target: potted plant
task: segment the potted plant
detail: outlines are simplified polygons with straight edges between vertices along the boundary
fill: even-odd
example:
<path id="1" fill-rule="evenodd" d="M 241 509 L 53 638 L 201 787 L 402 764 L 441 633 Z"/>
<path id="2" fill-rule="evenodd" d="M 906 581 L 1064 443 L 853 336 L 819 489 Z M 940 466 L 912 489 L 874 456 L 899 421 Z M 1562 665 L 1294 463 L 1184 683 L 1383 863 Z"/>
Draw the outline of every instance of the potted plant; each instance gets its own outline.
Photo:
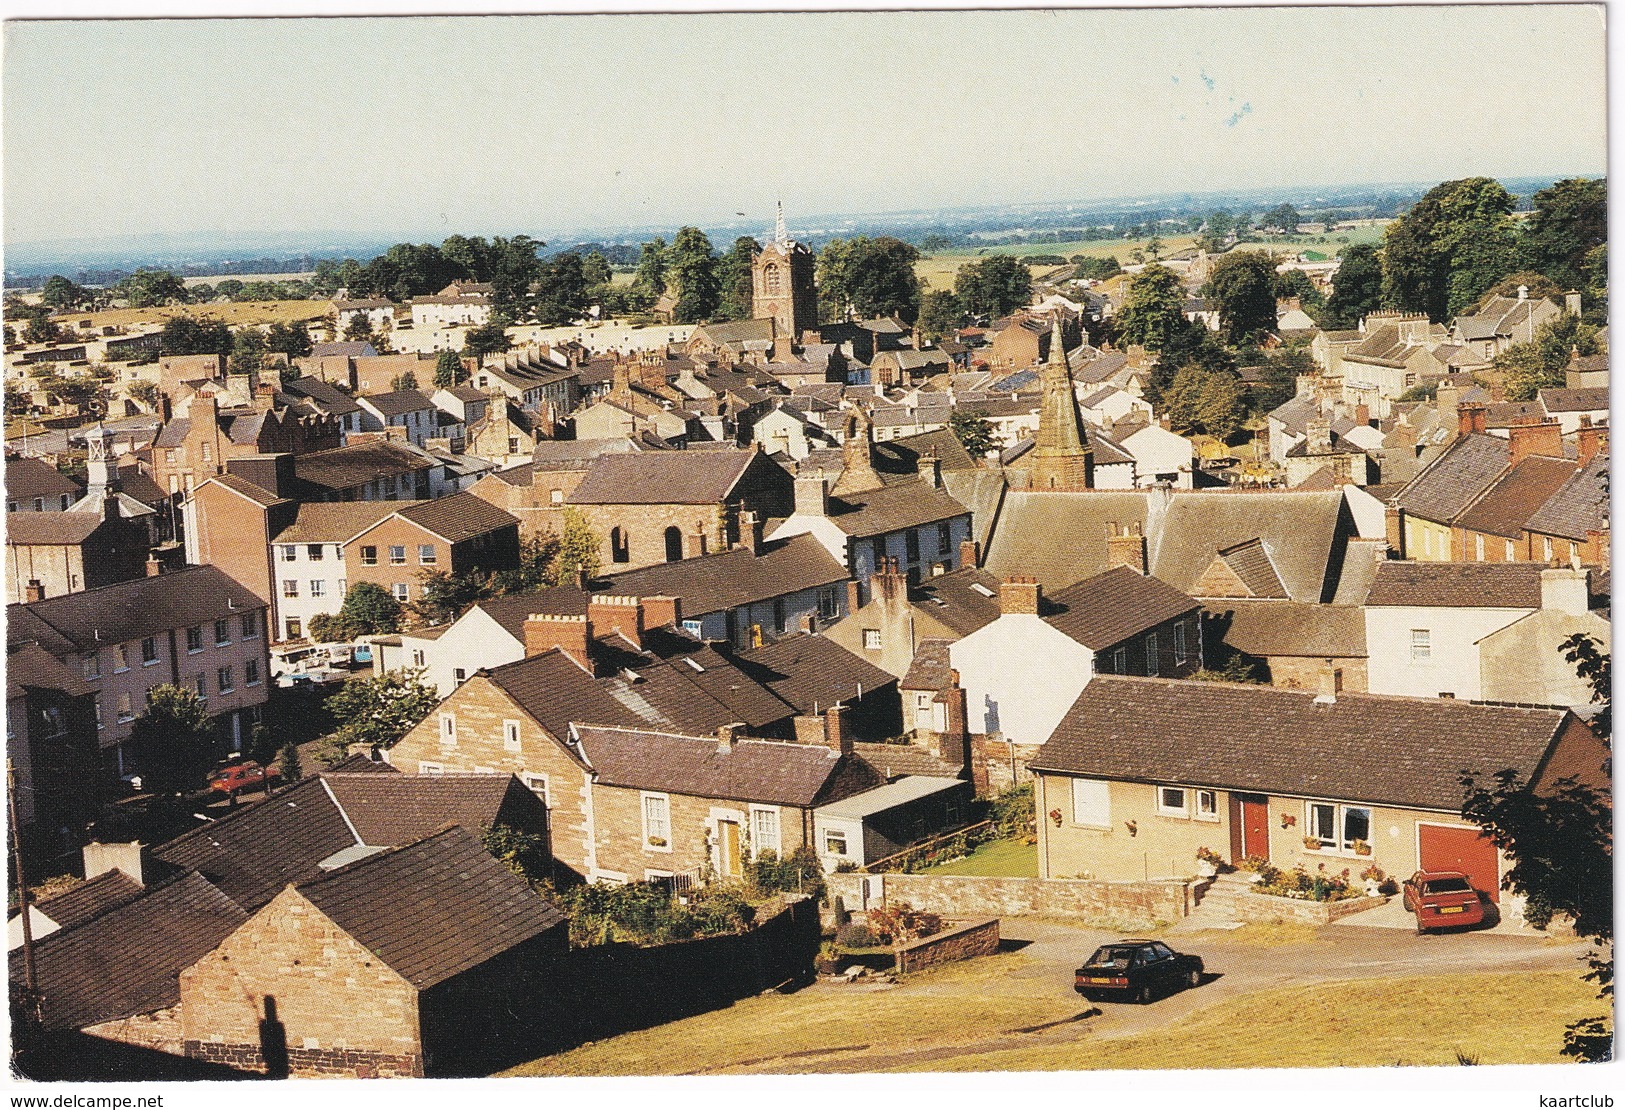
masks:
<path id="1" fill-rule="evenodd" d="M 1360 876 L 1363 881 L 1366 897 L 1382 897 L 1382 885 L 1386 878 L 1386 873 L 1374 864 L 1370 864 L 1362 871 Z"/>
<path id="2" fill-rule="evenodd" d="M 1363 840 L 1357 839 L 1353 841 L 1353 847 L 1356 854 L 1362 856 L 1370 856 L 1373 850 L 1371 845 Z"/>
<path id="3" fill-rule="evenodd" d="M 650 836 L 648 839 L 648 845 L 655 847 L 665 847 L 668 841 L 664 838 L 656 836 Z"/>
<path id="4" fill-rule="evenodd" d="M 1204 877 L 1212 877 L 1216 875 L 1224 863 L 1223 859 L 1216 851 L 1204 846 L 1199 848 L 1196 853 L 1197 865 L 1197 873 Z"/>
<path id="5" fill-rule="evenodd" d="M 1306 850 L 1317 851 L 1323 847 L 1322 842 L 1319 838 L 1312 836 L 1305 836 L 1302 841 Z"/>

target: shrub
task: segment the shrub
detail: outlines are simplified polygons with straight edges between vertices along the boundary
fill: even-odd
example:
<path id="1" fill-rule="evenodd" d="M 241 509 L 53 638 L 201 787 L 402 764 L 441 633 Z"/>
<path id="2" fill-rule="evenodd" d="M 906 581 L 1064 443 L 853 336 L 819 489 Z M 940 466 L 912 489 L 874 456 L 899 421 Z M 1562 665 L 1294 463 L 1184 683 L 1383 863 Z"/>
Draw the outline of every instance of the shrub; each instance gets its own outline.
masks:
<path id="1" fill-rule="evenodd" d="M 862 924 L 849 923 L 838 928 L 836 934 L 836 944 L 843 948 L 869 948 L 878 946 L 884 943 L 883 939 L 867 926 Z"/>
<path id="2" fill-rule="evenodd" d="M 869 911 L 869 927 L 884 941 L 892 943 L 903 943 L 935 934 L 942 929 L 942 919 L 937 915 L 914 909 L 909 903 L 901 902 L 882 909 Z"/>
<path id="3" fill-rule="evenodd" d="M 995 797 L 990 804 L 990 819 L 997 826 L 1001 837 L 1015 837 L 1036 832 L 1033 785 L 1029 782 Z"/>

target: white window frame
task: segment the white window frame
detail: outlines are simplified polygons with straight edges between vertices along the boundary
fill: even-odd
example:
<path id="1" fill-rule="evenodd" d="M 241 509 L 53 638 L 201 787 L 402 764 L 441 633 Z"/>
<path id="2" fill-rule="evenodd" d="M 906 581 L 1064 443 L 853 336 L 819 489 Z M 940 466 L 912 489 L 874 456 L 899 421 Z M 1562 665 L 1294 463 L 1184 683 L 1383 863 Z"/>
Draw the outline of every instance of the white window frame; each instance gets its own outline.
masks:
<path id="1" fill-rule="evenodd" d="M 1173 624 L 1173 645 L 1175 662 L 1182 665 L 1188 658 L 1187 636 L 1186 623 L 1183 619 Z"/>
<path id="2" fill-rule="evenodd" d="M 640 816 L 643 834 L 642 842 L 644 851 L 672 853 L 672 833 L 669 795 L 665 793 L 642 791 L 640 795 Z M 663 842 L 658 844 L 651 842 L 656 839 Z"/>
<path id="3" fill-rule="evenodd" d="M 502 723 L 503 729 L 503 746 L 506 751 L 515 752 L 522 751 L 522 722 L 516 719 L 504 719 Z"/>
<path id="4" fill-rule="evenodd" d="M 419 761 L 418 766 L 418 773 L 426 775 L 439 775 L 444 774 L 445 770 L 444 764 L 436 762 L 423 761 Z"/>
<path id="5" fill-rule="evenodd" d="M 1159 816 L 1188 819 L 1190 815 L 1190 791 L 1185 787 L 1162 785 L 1155 786 L 1156 794 L 1156 811 Z M 1176 791 L 1178 795 L 1178 805 L 1171 804 L 1169 795 Z"/>
<path id="6" fill-rule="evenodd" d="M 1098 828 L 1111 828 L 1110 783 L 1104 780 L 1071 778 L 1071 791 L 1072 823 L 1079 826 Z"/>
<path id="7" fill-rule="evenodd" d="M 880 628 L 863 628 L 862 633 L 862 646 L 864 650 L 882 650 L 882 641 Z"/>
<path id="8" fill-rule="evenodd" d="M 434 544 L 418 544 L 418 557 L 420 565 L 438 565 L 438 551 Z"/>
<path id="9" fill-rule="evenodd" d="M 1198 788 L 1195 791 L 1195 808 L 1193 815 L 1194 820 L 1216 822 L 1220 819 L 1217 800 L 1217 791 L 1212 789 Z"/>
<path id="10" fill-rule="evenodd" d="M 1415 663 L 1430 664 L 1432 660 L 1431 649 L 1431 629 L 1420 629 L 1412 628 L 1410 632 L 1410 662 Z"/>
<path id="11" fill-rule="evenodd" d="M 323 578 L 315 580 L 309 580 L 309 596 L 312 598 L 322 598 L 326 596 L 325 590 L 326 582 Z"/>
<path id="12" fill-rule="evenodd" d="M 780 807 L 751 805 L 750 810 L 750 827 L 751 845 L 753 852 L 773 851 L 782 858 L 782 828 L 780 818 Z M 771 834 L 769 837 L 766 827 L 771 824 Z"/>
<path id="13" fill-rule="evenodd" d="M 456 718 L 454 713 L 440 713 L 439 718 L 439 733 L 442 746 L 457 746 Z"/>
<path id="14" fill-rule="evenodd" d="M 536 772 L 523 772 L 520 776 L 522 784 L 529 790 L 540 798 L 546 808 L 551 809 L 550 786 L 548 774 Z"/>
<path id="15" fill-rule="evenodd" d="M 1147 634 L 1144 644 L 1145 671 L 1147 676 L 1158 676 L 1160 668 L 1160 647 L 1158 637 L 1155 632 Z"/>
<path id="16" fill-rule="evenodd" d="M 407 545 L 403 544 L 399 545 L 388 545 L 389 551 L 389 565 L 394 566 L 401 566 L 407 564 Z"/>
<path id="17" fill-rule="evenodd" d="M 851 858 L 849 854 L 849 838 L 847 829 L 824 828 L 822 838 L 823 854 L 845 858 Z M 831 842 L 836 839 L 840 842 L 838 848 Z"/>
<path id="18" fill-rule="evenodd" d="M 409 583 L 394 583 L 392 589 L 393 595 L 397 601 L 403 603 L 409 600 Z"/>

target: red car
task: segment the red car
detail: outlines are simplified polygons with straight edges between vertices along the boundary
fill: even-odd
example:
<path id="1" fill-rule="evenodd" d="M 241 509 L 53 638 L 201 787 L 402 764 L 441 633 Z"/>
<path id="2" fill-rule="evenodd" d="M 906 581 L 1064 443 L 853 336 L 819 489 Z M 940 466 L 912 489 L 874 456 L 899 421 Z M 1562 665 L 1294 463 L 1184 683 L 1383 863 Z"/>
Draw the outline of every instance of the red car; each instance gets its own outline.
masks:
<path id="1" fill-rule="evenodd" d="M 1484 920 L 1483 900 L 1465 873 L 1453 871 L 1418 871 L 1404 883 L 1402 895 L 1405 908 L 1415 913 L 1417 934 L 1422 935 L 1435 928 L 1478 924 Z"/>
<path id="2" fill-rule="evenodd" d="M 275 784 L 282 774 L 276 766 L 265 768 L 253 760 L 226 767 L 214 773 L 209 780 L 208 788 L 212 791 L 230 795 L 247 789 L 263 789 Z"/>

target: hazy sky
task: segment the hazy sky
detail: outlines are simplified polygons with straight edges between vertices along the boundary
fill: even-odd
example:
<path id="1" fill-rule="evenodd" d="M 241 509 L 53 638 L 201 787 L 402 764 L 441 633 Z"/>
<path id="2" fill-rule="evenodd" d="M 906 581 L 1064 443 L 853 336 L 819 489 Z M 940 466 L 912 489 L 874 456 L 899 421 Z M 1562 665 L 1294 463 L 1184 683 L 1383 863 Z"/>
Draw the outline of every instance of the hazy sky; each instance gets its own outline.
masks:
<path id="1" fill-rule="evenodd" d="M 1490 7 L 1012 11 L 896 13 L 11 22 L 4 30 L 4 237 L 13 242 L 157 232 L 542 233 L 587 226 L 696 223 L 760 214 L 765 225 L 777 198 L 795 215 L 1247 187 L 1601 172 L 1606 168 L 1603 7 L 1544 5 Z"/>

